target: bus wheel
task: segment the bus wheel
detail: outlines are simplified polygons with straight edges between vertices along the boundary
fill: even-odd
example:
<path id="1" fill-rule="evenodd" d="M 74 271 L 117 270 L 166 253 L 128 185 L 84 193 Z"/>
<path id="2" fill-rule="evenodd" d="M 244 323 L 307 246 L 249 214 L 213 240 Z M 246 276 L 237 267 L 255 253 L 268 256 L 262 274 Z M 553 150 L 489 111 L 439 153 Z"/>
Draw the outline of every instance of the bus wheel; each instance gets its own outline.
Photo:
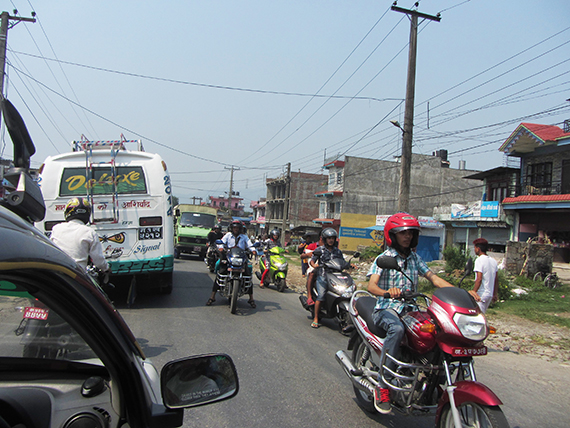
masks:
<path id="1" fill-rule="evenodd" d="M 160 274 L 159 283 L 159 292 L 162 294 L 171 294 L 173 289 L 173 274 L 171 271 L 170 273 L 166 273 Z"/>

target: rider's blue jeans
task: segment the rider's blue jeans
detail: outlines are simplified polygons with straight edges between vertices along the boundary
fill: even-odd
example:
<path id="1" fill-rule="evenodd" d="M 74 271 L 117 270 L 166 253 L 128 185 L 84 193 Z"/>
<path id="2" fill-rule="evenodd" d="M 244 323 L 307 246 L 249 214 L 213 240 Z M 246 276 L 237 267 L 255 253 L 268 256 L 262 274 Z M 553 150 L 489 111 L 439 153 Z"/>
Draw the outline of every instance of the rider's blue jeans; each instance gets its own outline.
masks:
<path id="1" fill-rule="evenodd" d="M 399 358 L 400 350 L 400 345 L 404 335 L 405 329 L 398 315 L 395 311 L 390 309 L 378 310 L 375 309 L 372 315 L 373 320 L 375 325 L 380 327 L 386 331 L 386 336 L 384 340 L 382 352 L 382 360 L 386 353 L 397 359 Z M 396 365 L 393 361 L 387 358 L 386 361 L 386 366 L 395 372 Z M 387 387 L 383 380 L 379 372 L 378 380 L 382 389 Z M 393 377 L 387 373 L 385 373 L 386 380 L 389 380 Z"/>

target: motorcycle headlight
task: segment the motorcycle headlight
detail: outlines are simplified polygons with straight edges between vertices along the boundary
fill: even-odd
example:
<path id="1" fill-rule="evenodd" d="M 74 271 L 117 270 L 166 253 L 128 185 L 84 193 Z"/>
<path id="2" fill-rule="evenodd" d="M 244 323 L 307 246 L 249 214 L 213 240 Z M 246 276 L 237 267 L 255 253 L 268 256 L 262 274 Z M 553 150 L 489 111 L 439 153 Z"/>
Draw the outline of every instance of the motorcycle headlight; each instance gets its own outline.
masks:
<path id="1" fill-rule="evenodd" d="M 476 341 L 480 341 L 485 339 L 487 335 L 486 319 L 483 314 L 479 314 L 475 316 L 468 315 L 456 313 L 453 318 L 454 321 L 463 336 L 468 339 Z"/>
<path id="2" fill-rule="evenodd" d="M 235 257 L 230 259 L 230 263 L 235 266 L 242 266 L 244 261 L 244 259 L 240 257 Z"/>
<path id="3" fill-rule="evenodd" d="M 347 286 L 345 290 L 341 295 L 341 296 L 347 298 L 351 297 L 355 290 L 355 285 L 353 284 L 348 287 Z"/>
<path id="4" fill-rule="evenodd" d="M 278 270 L 283 271 L 287 270 L 288 266 L 288 263 L 286 262 L 284 263 L 277 263 L 276 266 Z"/>

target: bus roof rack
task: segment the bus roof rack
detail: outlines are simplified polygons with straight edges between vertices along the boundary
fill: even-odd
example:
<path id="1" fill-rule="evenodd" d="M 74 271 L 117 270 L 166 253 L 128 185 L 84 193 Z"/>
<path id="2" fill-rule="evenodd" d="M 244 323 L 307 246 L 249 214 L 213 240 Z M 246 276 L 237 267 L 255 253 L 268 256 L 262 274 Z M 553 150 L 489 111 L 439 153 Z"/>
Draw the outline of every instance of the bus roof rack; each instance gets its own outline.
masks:
<path id="1" fill-rule="evenodd" d="M 72 141 L 72 152 L 91 150 L 126 150 L 125 144 L 136 143 L 138 151 L 145 151 L 141 140 L 127 140 L 122 133 L 119 140 L 107 140 L 91 141 L 87 139 L 84 135 L 82 135 L 80 141 Z"/>

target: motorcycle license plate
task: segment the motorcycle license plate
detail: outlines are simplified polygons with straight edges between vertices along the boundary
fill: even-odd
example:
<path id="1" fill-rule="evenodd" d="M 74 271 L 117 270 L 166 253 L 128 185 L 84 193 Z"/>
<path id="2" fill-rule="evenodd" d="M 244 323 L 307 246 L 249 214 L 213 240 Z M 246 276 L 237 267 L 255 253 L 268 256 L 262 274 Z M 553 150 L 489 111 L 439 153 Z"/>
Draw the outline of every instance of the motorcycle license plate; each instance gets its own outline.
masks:
<path id="1" fill-rule="evenodd" d="M 465 357 L 487 355 L 487 349 L 486 345 L 481 347 L 469 347 L 453 348 L 452 351 L 452 355 L 455 356 Z"/>
<path id="2" fill-rule="evenodd" d="M 46 320 L 47 320 L 49 312 L 49 311 L 50 310 L 41 308 L 35 307 L 25 307 L 24 312 L 23 318 L 29 319 Z"/>

